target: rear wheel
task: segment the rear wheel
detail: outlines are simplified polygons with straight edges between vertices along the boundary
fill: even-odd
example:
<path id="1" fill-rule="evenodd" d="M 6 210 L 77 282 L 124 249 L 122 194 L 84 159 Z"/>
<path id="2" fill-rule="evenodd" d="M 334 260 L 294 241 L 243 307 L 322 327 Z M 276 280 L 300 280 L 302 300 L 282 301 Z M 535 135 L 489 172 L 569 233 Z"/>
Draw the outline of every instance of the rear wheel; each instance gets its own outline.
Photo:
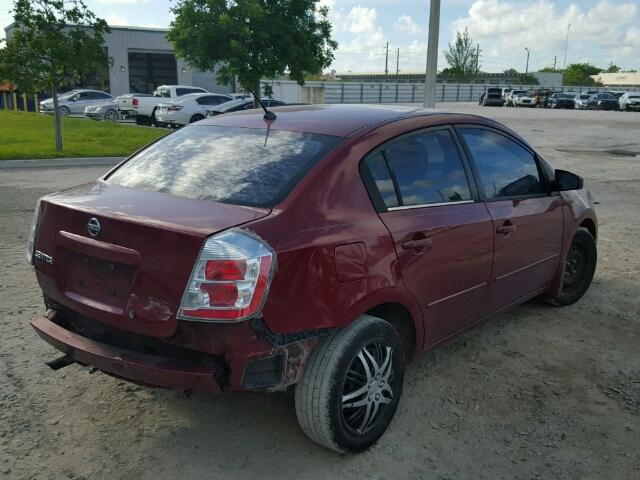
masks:
<path id="1" fill-rule="evenodd" d="M 189 123 L 193 123 L 198 121 L 204 119 L 204 116 L 200 114 L 195 114 L 190 118 Z"/>
<path id="2" fill-rule="evenodd" d="M 591 283 L 595 272 L 597 261 L 597 249 L 595 239 L 586 228 L 580 227 L 577 231 L 567 253 L 562 283 L 562 287 L 560 295 L 551 301 L 553 305 L 562 306 L 570 305 L 576 302 L 585 294 Z"/>
<path id="3" fill-rule="evenodd" d="M 354 453 L 364 451 L 375 443 L 386 430 L 396 411 L 402 391 L 404 368 L 404 354 L 402 341 L 394 328 L 382 319 L 363 314 L 350 326 L 327 338 L 313 351 L 306 365 L 302 378 L 296 387 L 295 403 L 298 420 L 305 434 L 312 440 L 329 449 L 343 453 L 349 452 Z"/>
<path id="4" fill-rule="evenodd" d="M 70 111 L 69 108 L 65 106 L 62 106 L 58 108 L 59 115 L 62 116 L 68 116 L 70 115 Z"/>

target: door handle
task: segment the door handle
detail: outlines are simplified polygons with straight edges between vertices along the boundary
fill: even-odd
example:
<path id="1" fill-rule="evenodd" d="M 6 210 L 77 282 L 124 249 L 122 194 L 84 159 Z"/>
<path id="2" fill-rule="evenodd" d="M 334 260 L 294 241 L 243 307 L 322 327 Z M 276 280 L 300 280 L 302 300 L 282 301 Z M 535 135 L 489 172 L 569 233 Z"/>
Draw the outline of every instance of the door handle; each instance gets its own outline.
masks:
<path id="1" fill-rule="evenodd" d="M 506 236 L 510 235 L 512 233 L 516 230 L 516 225 L 514 225 L 511 221 L 507 220 L 500 226 L 496 228 L 496 233 L 505 235 Z"/>
<path id="2" fill-rule="evenodd" d="M 406 250 L 415 250 L 428 249 L 432 247 L 432 241 L 431 237 L 428 237 L 423 234 L 414 234 L 407 239 L 402 242 L 402 248 Z"/>

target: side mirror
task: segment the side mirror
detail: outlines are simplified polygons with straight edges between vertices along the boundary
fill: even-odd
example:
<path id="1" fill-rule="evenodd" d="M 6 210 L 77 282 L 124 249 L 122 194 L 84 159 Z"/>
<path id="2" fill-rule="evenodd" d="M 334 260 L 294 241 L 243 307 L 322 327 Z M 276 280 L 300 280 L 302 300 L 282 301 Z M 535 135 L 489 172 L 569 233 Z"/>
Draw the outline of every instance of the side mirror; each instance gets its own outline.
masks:
<path id="1" fill-rule="evenodd" d="M 579 190 L 583 188 L 584 184 L 583 178 L 573 173 L 564 170 L 556 169 L 555 172 L 555 178 L 552 186 L 554 191 L 558 191 Z"/>

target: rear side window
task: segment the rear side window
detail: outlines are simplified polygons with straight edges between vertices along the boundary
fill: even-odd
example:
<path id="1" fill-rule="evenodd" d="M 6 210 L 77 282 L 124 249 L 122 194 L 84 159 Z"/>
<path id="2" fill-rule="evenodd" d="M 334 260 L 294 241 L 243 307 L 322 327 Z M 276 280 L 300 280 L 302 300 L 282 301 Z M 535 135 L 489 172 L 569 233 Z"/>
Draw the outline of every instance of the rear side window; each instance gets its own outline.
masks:
<path id="1" fill-rule="evenodd" d="M 273 130 L 266 136 L 265 129 L 233 128 L 203 125 L 186 127 L 163 138 L 135 155 L 108 177 L 108 182 L 127 187 L 166 193 L 181 197 L 258 207 L 272 207 L 281 201 L 315 164 L 340 142 L 342 138 L 323 135 Z"/>
<path id="2" fill-rule="evenodd" d="M 489 130 L 470 128 L 462 128 L 460 131 L 467 145 L 478 171 L 480 179 L 486 198 L 491 199 L 503 197 L 520 196 L 545 193 L 533 154 L 514 141 L 505 136 Z"/>
<path id="3" fill-rule="evenodd" d="M 463 201 L 471 200 L 471 195 L 469 185 L 461 159 L 451 134 L 447 129 L 410 135 L 392 142 L 383 149 L 388 160 L 392 175 L 398 186 L 401 206 L 411 206 L 427 204 Z"/>
<path id="4" fill-rule="evenodd" d="M 228 98 L 216 95 L 212 95 L 210 96 L 206 96 L 200 97 L 196 99 L 196 102 L 201 105 L 218 105 L 225 102 L 230 100 Z"/>
<path id="5" fill-rule="evenodd" d="M 375 184 L 377 190 L 380 195 L 382 201 L 387 208 L 397 207 L 399 205 L 395 187 L 383 154 L 380 151 L 373 155 L 367 158 L 364 163 L 372 180 Z"/>

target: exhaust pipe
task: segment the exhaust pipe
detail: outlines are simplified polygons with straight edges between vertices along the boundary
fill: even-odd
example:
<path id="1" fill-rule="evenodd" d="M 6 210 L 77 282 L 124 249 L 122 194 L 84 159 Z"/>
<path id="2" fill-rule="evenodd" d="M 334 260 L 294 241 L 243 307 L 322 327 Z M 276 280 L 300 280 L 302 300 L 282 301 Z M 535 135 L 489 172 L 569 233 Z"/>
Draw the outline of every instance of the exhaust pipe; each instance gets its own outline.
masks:
<path id="1" fill-rule="evenodd" d="M 65 355 L 62 356 L 48 362 L 45 362 L 47 366 L 49 366 L 53 371 L 58 370 L 74 363 L 75 363 L 75 360 L 69 356 Z"/>

